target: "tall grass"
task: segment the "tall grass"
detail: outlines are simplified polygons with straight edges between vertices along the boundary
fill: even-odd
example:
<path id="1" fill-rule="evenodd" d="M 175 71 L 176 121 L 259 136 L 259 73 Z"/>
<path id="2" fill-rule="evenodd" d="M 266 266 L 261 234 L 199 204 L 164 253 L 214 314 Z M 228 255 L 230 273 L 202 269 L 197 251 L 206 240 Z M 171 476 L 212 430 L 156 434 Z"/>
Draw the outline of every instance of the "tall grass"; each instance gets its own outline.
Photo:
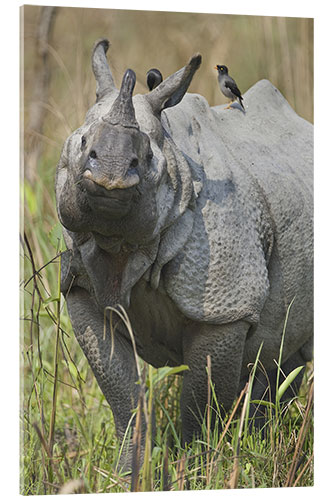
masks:
<path id="1" fill-rule="evenodd" d="M 29 226 L 22 244 L 22 257 L 25 262 L 22 289 L 24 304 L 22 351 L 22 379 L 23 383 L 22 406 L 22 475 L 21 492 L 25 494 L 52 494 L 60 492 L 161 491 L 165 490 L 241 488 L 313 485 L 313 460 L 312 367 L 308 367 L 300 396 L 270 418 L 268 425 L 269 430 L 265 439 L 247 431 L 247 417 L 253 379 L 259 363 L 260 353 L 251 373 L 249 381 L 230 412 L 225 418 L 219 417 L 222 430 L 211 424 L 211 416 L 217 405 L 213 385 L 207 387 L 211 403 L 203 420 L 201 440 L 195 440 L 184 448 L 181 442 L 179 397 L 182 384 L 176 369 L 167 367 L 157 370 L 149 366 L 144 370 L 146 374 L 141 384 L 149 389 L 141 406 L 141 420 L 147 419 L 148 436 L 144 464 L 141 470 L 137 467 L 131 478 L 125 474 L 117 472 L 119 452 L 123 443 L 117 442 L 112 414 L 73 336 L 63 300 L 59 293 L 59 277 L 60 255 L 63 245 L 56 224 L 49 233 L 40 233 L 36 239 L 39 249 L 34 255 L 31 242 L 33 238 Z M 36 207 L 35 218 L 42 217 L 42 205 L 33 200 L 37 193 L 26 196 L 26 203 Z M 151 448 L 152 410 L 154 405 L 156 418 L 156 436 Z M 36 263 L 35 255 L 41 255 L 42 265 Z M 281 373 L 279 388 L 285 382 Z M 207 369 L 210 374 L 208 359 Z"/>
<path id="2" fill-rule="evenodd" d="M 187 367 L 154 369 L 140 362 L 142 397 L 138 410 L 141 422 L 145 419 L 148 430 L 143 467 L 134 467 L 132 477 L 118 471 L 117 466 L 120 448 L 127 445 L 116 440 L 112 414 L 70 332 L 70 325 L 59 291 L 59 259 L 56 247 L 49 259 L 50 263 L 41 270 L 35 268 L 27 235 L 24 244 L 27 274 L 23 285 L 26 305 L 24 337 L 22 348 L 24 387 L 22 410 L 22 478 L 21 491 L 25 494 L 52 494 L 61 492 L 160 491 L 170 490 L 304 486 L 313 484 L 312 367 L 308 367 L 301 394 L 269 418 L 266 438 L 247 431 L 247 418 L 252 385 L 259 362 L 260 352 L 249 376 L 249 380 L 232 409 L 226 417 L 219 416 L 214 426 L 211 422 L 212 411 L 216 411 L 216 398 L 213 384 L 207 387 L 211 403 L 202 422 L 202 437 L 183 447 L 181 443 L 179 397 L 181 381 L 176 373 Z M 48 273 L 54 274 L 54 286 L 48 291 L 43 280 Z M 156 433 L 152 442 L 152 423 L 153 407 L 155 407 Z M 281 374 L 281 385 L 285 382 Z M 207 370 L 210 374 L 208 359 Z"/>
<path id="3" fill-rule="evenodd" d="M 202 439 L 185 447 L 181 445 L 179 398 L 182 378 L 171 370 L 146 367 L 147 411 L 142 417 L 150 420 L 154 405 L 156 418 L 156 436 L 152 448 L 147 445 L 145 466 L 131 478 L 118 472 L 116 467 L 121 443 L 117 442 L 112 414 L 82 353 L 73 336 L 64 301 L 59 292 L 59 269 L 63 243 L 57 218 L 53 185 L 56 165 L 64 139 L 81 123 L 88 108 L 94 102 L 95 86 L 90 65 L 91 48 L 96 38 L 107 36 L 111 42 L 109 60 L 118 86 L 126 67 L 132 67 L 137 73 L 136 92 L 145 92 L 145 76 L 147 69 L 157 66 L 165 76 L 180 68 L 195 51 L 203 53 L 203 63 L 189 90 L 203 94 L 211 106 L 223 102 L 213 68 L 216 63 L 228 65 L 243 92 L 261 78 L 269 78 L 283 93 L 297 112 L 307 119 L 313 121 L 313 22 L 307 19 L 263 18 L 252 16 L 230 16 L 58 8 L 52 42 L 49 47 L 51 73 L 49 101 L 38 103 L 47 110 L 43 133 L 25 128 L 24 161 L 32 154 L 30 137 L 35 137 L 43 146 L 43 153 L 35 165 L 37 182 L 31 184 L 26 180 L 21 186 L 25 233 L 21 235 L 22 273 L 21 277 L 22 311 L 21 348 L 21 416 L 22 428 L 21 451 L 21 492 L 25 494 L 52 494 L 60 492 L 106 492 L 150 489 L 154 490 L 211 489 L 235 487 L 245 488 L 293 485 L 301 486 L 313 484 L 312 379 L 312 366 L 308 367 L 300 395 L 282 413 L 278 435 L 271 432 L 265 440 L 247 432 L 245 409 L 250 399 L 251 379 L 231 411 L 221 423 L 222 433 L 211 423 L 212 408 L 208 407 L 203 424 Z M 24 11 L 24 115 L 27 124 L 34 80 L 34 35 L 40 7 L 25 6 Z M 213 405 L 215 388 L 209 384 L 207 388 Z M 277 426 L 273 415 L 268 427 L 273 430 Z"/>

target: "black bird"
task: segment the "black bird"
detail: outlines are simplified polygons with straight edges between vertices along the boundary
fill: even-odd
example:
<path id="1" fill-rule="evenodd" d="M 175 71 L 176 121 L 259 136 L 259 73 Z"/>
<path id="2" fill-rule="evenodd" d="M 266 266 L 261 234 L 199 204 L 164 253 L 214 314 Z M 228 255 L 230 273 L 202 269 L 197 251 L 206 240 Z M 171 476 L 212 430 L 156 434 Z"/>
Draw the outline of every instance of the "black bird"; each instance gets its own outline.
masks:
<path id="1" fill-rule="evenodd" d="M 162 74 L 161 73 L 158 69 L 154 68 L 152 69 L 150 69 L 147 73 L 147 85 L 150 91 L 157 87 L 163 80 Z"/>
<path id="2" fill-rule="evenodd" d="M 230 109 L 232 101 L 238 100 L 238 101 L 245 112 L 245 109 L 242 102 L 243 98 L 239 89 L 235 81 L 228 73 L 228 68 L 224 65 L 216 65 L 214 69 L 217 69 L 218 73 L 218 81 L 221 91 L 227 98 L 231 100 L 229 104 L 226 109 Z"/>

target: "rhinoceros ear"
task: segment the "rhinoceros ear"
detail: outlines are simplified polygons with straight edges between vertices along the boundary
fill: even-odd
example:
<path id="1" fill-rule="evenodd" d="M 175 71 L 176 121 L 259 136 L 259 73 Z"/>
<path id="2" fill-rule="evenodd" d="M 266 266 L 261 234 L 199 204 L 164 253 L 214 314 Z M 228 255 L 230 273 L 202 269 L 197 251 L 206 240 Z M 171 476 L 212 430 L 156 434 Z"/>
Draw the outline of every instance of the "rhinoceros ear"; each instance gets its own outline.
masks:
<path id="1" fill-rule="evenodd" d="M 163 109 L 174 106 L 180 102 L 185 94 L 193 78 L 194 74 L 201 64 L 201 54 L 194 54 L 187 65 L 166 79 L 150 93 L 146 95 L 146 97 L 155 113 L 160 113 Z"/>
<path id="2" fill-rule="evenodd" d="M 97 102 L 107 95 L 111 95 L 113 93 L 118 93 L 115 85 L 110 68 L 107 61 L 106 54 L 109 47 L 109 41 L 106 39 L 98 39 L 95 43 L 92 53 L 92 68 L 96 81 L 96 102 Z"/>

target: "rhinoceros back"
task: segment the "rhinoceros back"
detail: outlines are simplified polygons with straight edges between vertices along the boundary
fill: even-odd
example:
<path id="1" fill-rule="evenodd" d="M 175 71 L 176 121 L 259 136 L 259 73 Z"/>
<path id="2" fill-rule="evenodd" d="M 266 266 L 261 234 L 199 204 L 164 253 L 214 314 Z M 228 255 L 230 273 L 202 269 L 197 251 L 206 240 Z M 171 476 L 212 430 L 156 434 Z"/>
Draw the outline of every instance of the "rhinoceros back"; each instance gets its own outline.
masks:
<path id="1" fill-rule="evenodd" d="M 201 96 L 187 94 L 180 105 L 167 111 L 167 124 L 173 139 L 188 159 L 194 178 L 202 187 L 197 199 L 193 232 L 182 251 L 166 266 L 164 274 L 166 289 L 185 315 L 195 320 L 218 324 L 246 318 L 250 323 L 258 323 L 272 286 L 270 279 L 275 279 L 269 268 L 271 257 L 279 267 L 279 292 L 272 298 L 283 303 L 279 305 L 280 317 L 295 296 L 306 304 L 311 312 L 313 274 L 312 269 L 312 175 L 313 127 L 295 113 L 280 93 L 270 82 L 264 80 L 259 82 L 244 95 L 246 114 L 237 109 L 225 111 L 221 105 L 211 109 Z"/>

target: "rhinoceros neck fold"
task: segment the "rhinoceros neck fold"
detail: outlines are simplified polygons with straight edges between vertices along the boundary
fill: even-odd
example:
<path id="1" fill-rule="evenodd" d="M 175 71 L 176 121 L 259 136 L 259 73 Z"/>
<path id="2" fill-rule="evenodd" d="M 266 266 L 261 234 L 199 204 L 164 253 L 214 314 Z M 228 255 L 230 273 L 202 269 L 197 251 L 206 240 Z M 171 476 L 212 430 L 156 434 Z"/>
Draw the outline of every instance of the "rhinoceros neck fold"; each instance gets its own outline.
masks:
<path id="1" fill-rule="evenodd" d="M 125 307 L 129 307 L 131 290 L 154 261 L 158 250 L 158 238 L 150 245 L 141 248 L 131 249 L 124 245 L 120 248 L 119 252 L 110 253 L 102 249 L 97 243 L 95 238 L 91 237 L 88 241 L 84 242 L 79 248 L 82 263 L 87 274 L 97 302 L 100 308 L 104 310 L 108 306 L 115 306 L 120 303 Z"/>
<path id="2" fill-rule="evenodd" d="M 98 304 L 104 308 L 108 306 L 113 306 L 119 303 L 121 299 L 120 294 L 122 275 L 128 259 L 128 255 L 124 253 L 114 254 L 111 259 L 109 254 L 107 253 L 98 246 L 93 238 L 91 238 L 79 248 L 83 265 L 87 273 Z"/>
<path id="3" fill-rule="evenodd" d="M 155 227 L 154 236 L 161 232 L 166 231 L 169 226 L 174 224 L 186 211 L 190 207 L 195 203 L 195 197 L 194 188 L 191 170 L 184 156 L 170 137 L 165 137 L 163 148 L 163 156 L 166 160 L 167 182 L 169 195 L 164 198 L 157 193 L 157 203 L 158 219 Z"/>

